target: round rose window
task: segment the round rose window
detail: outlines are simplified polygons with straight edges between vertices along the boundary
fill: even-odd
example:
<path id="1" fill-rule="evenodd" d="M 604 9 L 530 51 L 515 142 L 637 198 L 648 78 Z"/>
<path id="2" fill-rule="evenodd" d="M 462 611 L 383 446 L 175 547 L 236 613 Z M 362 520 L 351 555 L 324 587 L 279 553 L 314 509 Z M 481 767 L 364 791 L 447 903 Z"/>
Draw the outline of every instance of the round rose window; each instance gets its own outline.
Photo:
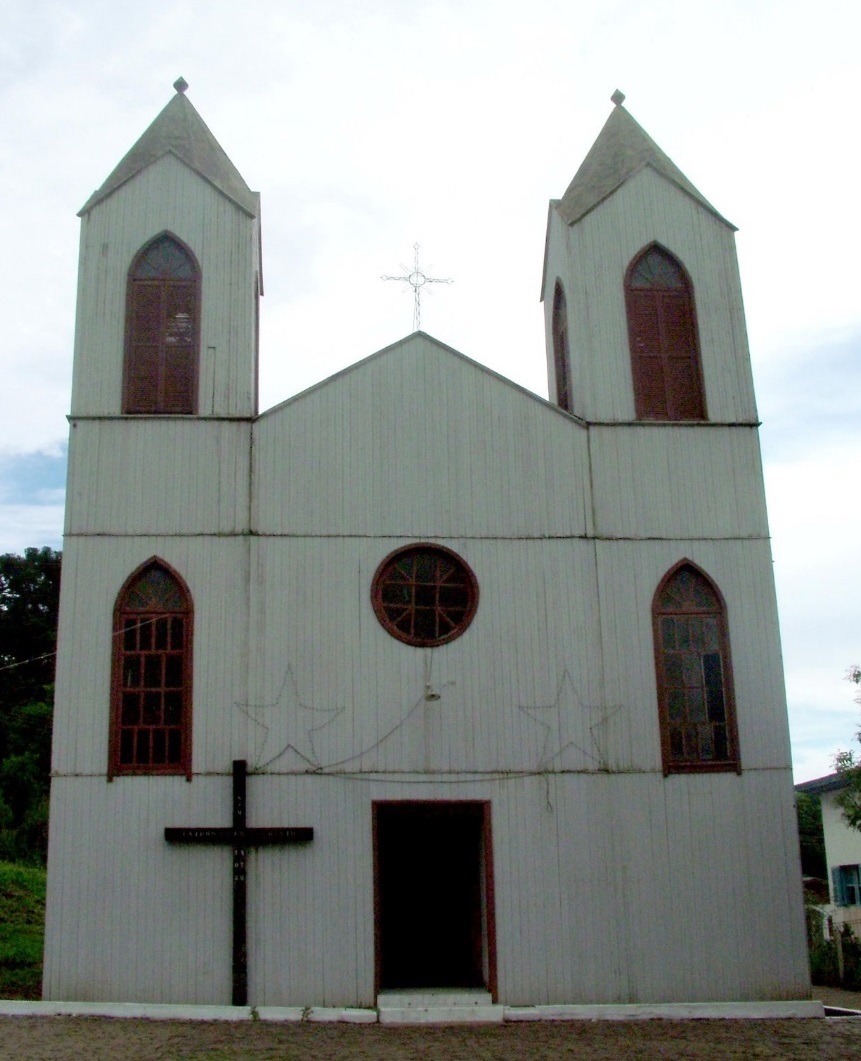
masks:
<path id="1" fill-rule="evenodd" d="M 380 623 L 392 636 L 409 644 L 421 646 L 441 645 L 458 637 L 467 629 L 475 613 L 478 602 L 478 586 L 475 576 L 465 561 L 452 551 L 437 545 L 422 543 L 397 550 L 385 559 L 376 572 L 372 587 L 372 603 Z"/>

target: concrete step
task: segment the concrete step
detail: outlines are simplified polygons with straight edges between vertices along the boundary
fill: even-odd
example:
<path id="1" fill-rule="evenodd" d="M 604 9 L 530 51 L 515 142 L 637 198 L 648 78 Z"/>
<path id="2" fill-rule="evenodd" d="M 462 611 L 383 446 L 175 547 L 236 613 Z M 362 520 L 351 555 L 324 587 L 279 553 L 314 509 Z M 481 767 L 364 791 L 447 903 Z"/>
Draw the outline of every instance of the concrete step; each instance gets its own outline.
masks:
<path id="1" fill-rule="evenodd" d="M 436 988 L 418 990 L 400 989 L 383 991 L 376 997 L 380 1024 L 433 1023 L 502 1023 L 505 1007 L 493 1004 L 490 993 L 483 990 Z"/>

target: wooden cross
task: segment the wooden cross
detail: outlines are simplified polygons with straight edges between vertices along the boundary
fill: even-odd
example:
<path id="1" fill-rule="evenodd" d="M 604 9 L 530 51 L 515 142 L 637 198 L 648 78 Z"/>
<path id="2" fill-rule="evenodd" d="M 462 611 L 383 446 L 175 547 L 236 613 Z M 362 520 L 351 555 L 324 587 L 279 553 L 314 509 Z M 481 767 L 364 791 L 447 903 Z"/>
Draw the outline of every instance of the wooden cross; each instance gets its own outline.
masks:
<path id="1" fill-rule="evenodd" d="M 246 855 L 248 848 L 303 842 L 313 840 L 313 827 L 282 827 L 254 828 L 246 826 L 246 795 L 247 761 L 233 760 L 233 804 L 232 827 L 165 827 L 165 838 L 167 842 L 213 845 L 230 845 L 233 849 L 232 1002 L 234 1006 L 246 1006 L 248 989 Z"/>

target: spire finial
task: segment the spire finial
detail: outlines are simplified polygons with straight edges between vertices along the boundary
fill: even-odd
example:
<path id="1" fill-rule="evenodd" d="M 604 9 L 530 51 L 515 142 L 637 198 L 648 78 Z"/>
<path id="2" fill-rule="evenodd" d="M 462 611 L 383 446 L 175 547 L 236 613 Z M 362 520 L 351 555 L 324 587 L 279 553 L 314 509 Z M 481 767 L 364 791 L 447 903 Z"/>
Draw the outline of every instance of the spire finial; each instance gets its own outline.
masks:
<path id="1" fill-rule="evenodd" d="M 625 94 L 618 89 L 616 89 L 613 93 L 611 97 L 611 101 L 614 105 L 619 106 L 624 102 L 625 98 Z"/>
<path id="2" fill-rule="evenodd" d="M 184 94 L 188 88 L 188 84 L 182 76 L 181 76 L 174 82 L 173 86 L 177 93 Z"/>

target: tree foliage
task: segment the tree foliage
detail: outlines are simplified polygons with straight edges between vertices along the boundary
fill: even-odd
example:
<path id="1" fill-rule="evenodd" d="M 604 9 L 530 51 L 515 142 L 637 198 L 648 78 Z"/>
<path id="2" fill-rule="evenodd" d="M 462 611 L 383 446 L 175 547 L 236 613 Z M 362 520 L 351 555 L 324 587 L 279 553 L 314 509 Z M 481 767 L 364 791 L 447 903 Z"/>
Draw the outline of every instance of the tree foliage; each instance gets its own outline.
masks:
<path id="1" fill-rule="evenodd" d="M 852 827 L 861 830 L 861 763 L 853 750 L 839 751 L 834 758 L 835 771 L 846 781 L 844 787 L 836 794 L 835 801 L 841 809 L 844 820 Z M 861 667 L 856 664 L 849 668 L 846 678 L 860 688 L 854 698 L 856 703 L 861 703 Z M 861 729 L 856 734 L 856 738 L 861 743 Z"/>
<path id="2" fill-rule="evenodd" d="M 823 832 L 821 804 L 819 797 L 808 793 L 798 792 L 796 796 L 796 806 L 801 857 L 802 872 L 805 877 L 827 880 L 828 875 Z"/>
<path id="3" fill-rule="evenodd" d="M 24 555 L 8 554 L 0 556 L 0 859 L 34 862 L 44 862 L 47 846 L 47 823 L 54 668 L 61 565 L 61 554 L 47 547 L 26 549 Z"/>

